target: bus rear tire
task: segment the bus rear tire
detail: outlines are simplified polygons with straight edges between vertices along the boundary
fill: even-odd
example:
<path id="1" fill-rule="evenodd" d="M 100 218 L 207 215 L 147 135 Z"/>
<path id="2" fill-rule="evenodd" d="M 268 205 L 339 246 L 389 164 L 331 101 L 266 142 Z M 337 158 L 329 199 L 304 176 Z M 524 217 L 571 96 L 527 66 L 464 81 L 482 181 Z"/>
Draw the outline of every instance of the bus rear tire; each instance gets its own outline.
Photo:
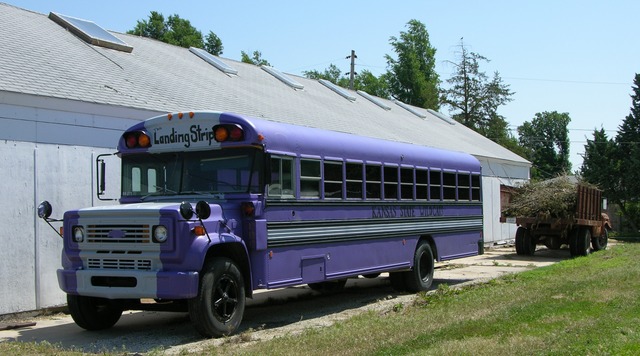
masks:
<path id="1" fill-rule="evenodd" d="M 227 258 L 215 258 L 206 263 L 202 273 L 198 295 L 188 301 L 188 307 L 191 320 L 195 328 L 204 337 L 219 337 L 233 334 L 238 329 L 243 317 L 245 305 L 245 291 L 243 277 L 237 265 L 231 260 Z"/>
<path id="2" fill-rule="evenodd" d="M 92 297 L 73 295 L 67 294 L 67 302 L 70 313 L 75 323 L 82 328 L 88 330 L 92 331 L 108 329 L 117 323 L 121 316 L 123 311 L 116 301 L 103 298 Z"/>
<path id="3" fill-rule="evenodd" d="M 429 243 L 423 240 L 418 246 L 414 254 L 413 267 L 411 271 L 405 272 L 405 283 L 407 291 L 414 293 L 416 292 L 429 290 L 433 282 L 433 279 L 435 263 L 433 252 Z"/>

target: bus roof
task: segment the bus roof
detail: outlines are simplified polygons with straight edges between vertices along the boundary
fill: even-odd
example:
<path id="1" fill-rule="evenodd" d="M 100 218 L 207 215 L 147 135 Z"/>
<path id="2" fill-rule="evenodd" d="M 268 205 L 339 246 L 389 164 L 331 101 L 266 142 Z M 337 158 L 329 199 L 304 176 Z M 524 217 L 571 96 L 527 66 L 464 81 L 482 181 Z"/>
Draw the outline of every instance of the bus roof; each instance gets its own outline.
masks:
<path id="1" fill-rule="evenodd" d="M 137 152 L 147 152 L 151 153 L 217 149 L 228 147 L 253 145 L 262 147 L 265 151 L 273 153 L 306 157 L 328 158 L 371 163 L 378 163 L 437 168 L 480 173 L 480 164 L 476 158 L 469 154 L 400 142 L 396 142 L 366 137 L 345 133 L 276 122 L 237 114 L 206 111 L 175 113 L 154 117 L 132 127 L 123 134 L 118 145 L 118 151 L 122 154 Z M 214 128 L 219 125 L 241 127 L 244 135 L 241 140 L 230 142 L 216 142 Z M 151 144 L 145 148 L 140 147 L 128 148 L 126 139 L 131 133 L 147 133 Z"/>

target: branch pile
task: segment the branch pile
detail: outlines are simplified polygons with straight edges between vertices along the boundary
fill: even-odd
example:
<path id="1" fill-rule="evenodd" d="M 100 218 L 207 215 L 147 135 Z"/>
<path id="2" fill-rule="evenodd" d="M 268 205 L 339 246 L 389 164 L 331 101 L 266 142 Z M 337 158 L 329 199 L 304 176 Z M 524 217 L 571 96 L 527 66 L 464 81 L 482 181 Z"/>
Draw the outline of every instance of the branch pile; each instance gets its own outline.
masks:
<path id="1" fill-rule="evenodd" d="M 530 182 L 519 188 L 516 188 L 511 198 L 510 204 L 502 210 L 503 215 L 509 217 L 534 217 L 542 220 L 551 218 L 572 219 L 575 217 L 577 202 L 577 185 L 587 185 L 583 182 L 577 182 L 566 176 L 561 176 L 555 179 L 539 182 Z"/>

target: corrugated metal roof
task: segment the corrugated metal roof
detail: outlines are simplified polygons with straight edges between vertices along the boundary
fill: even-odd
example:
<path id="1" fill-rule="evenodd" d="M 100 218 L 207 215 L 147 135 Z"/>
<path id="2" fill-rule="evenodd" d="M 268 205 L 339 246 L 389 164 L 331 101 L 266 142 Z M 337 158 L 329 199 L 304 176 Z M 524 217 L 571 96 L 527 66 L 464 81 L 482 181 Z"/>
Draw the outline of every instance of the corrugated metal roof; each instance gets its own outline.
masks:
<path id="1" fill-rule="evenodd" d="M 230 75 L 218 70 L 185 48 L 178 47 L 147 38 L 111 32 L 134 48 L 130 53 L 89 45 L 43 15 L 4 4 L 0 4 L 0 47 L 4 50 L 0 59 L 0 91 L 16 92 L 103 104 L 158 111 L 201 110 L 229 111 L 265 118 L 271 120 L 356 134 L 366 136 L 466 152 L 477 156 L 507 161 L 517 165 L 529 165 L 528 161 L 462 125 L 451 125 L 422 108 L 414 108 L 427 117 L 421 118 L 386 99 L 378 99 L 392 109 L 386 110 L 352 91 L 355 101 L 346 100 L 317 81 L 289 74 L 304 89 L 294 89 L 257 66 L 227 59 L 223 59 L 238 71 L 237 75 Z"/>

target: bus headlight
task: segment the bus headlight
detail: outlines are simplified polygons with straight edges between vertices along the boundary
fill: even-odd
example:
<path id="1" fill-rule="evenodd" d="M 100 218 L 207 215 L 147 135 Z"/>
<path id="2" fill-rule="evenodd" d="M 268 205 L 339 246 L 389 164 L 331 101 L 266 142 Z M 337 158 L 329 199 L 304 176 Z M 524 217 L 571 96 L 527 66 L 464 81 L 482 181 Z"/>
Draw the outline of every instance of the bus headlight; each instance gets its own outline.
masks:
<path id="1" fill-rule="evenodd" d="M 154 227 L 153 232 L 153 238 L 154 242 L 161 243 L 165 242 L 167 240 L 168 236 L 168 231 L 166 227 L 162 225 L 158 225 Z"/>
<path id="2" fill-rule="evenodd" d="M 72 237 L 75 242 L 79 243 L 84 241 L 85 235 L 84 228 L 81 226 L 74 226 L 72 229 Z"/>

